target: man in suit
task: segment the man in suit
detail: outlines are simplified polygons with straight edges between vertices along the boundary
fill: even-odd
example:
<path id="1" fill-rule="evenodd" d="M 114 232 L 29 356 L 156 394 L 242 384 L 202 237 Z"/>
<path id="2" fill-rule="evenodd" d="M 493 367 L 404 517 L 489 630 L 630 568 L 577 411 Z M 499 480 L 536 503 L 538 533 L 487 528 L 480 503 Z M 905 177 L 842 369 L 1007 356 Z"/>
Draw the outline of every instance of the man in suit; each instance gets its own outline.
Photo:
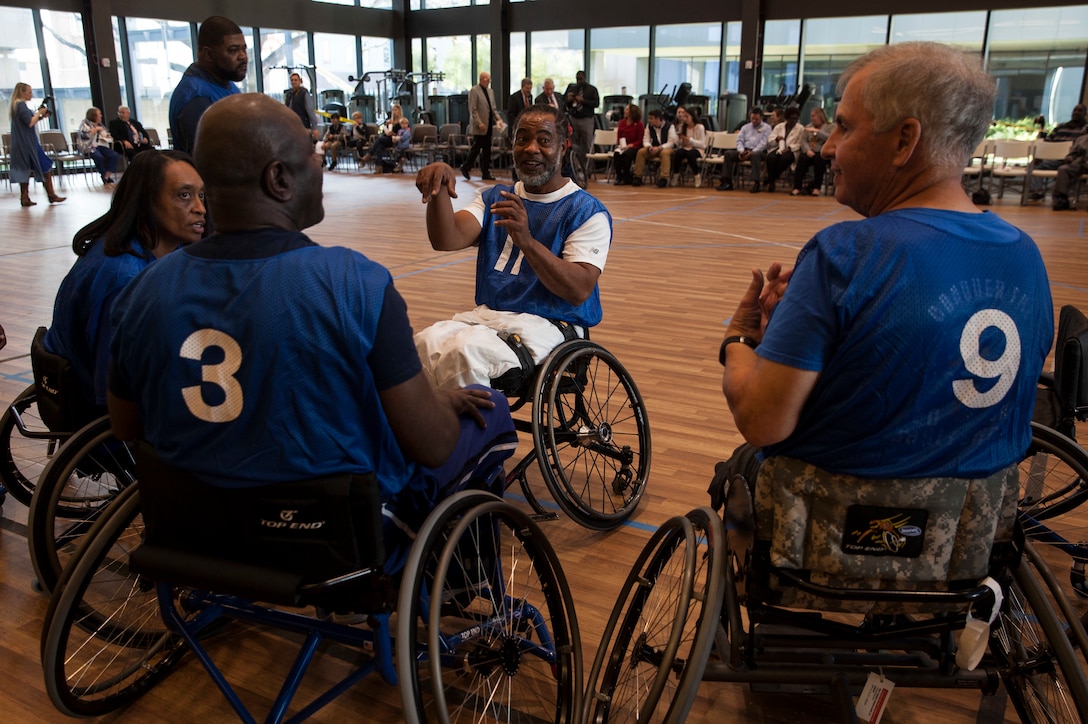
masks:
<path id="1" fill-rule="evenodd" d="M 481 178 L 485 180 L 495 180 L 490 171 L 490 162 L 492 143 L 492 129 L 501 121 L 496 109 L 493 91 L 490 87 L 490 74 L 484 71 L 479 74 L 479 83 L 470 89 L 468 101 L 470 114 L 470 127 L 474 139 L 472 147 L 461 171 L 466 180 L 471 178 L 470 171 L 478 155 L 480 160 Z"/>
<path id="2" fill-rule="evenodd" d="M 109 133 L 119 148 L 114 149 L 123 152 L 129 162 L 140 152 L 152 148 L 148 135 L 141 123 L 132 117 L 130 110 L 127 106 L 121 105 L 117 112 L 118 117 L 109 122 Z"/>
<path id="3" fill-rule="evenodd" d="M 509 135 L 512 137 L 514 128 L 516 127 L 516 119 L 520 113 L 534 104 L 532 93 L 532 80 L 529 78 L 524 78 L 521 82 L 521 86 L 520 90 L 514 93 L 509 97 L 506 109 Z"/>
<path id="4" fill-rule="evenodd" d="M 521 82 L 521 86 L 520 90 L 514 93 L 509 97 L 506 110 L 506 114 L 508 123 L 508 134 L 511 140 L 513 139 L 513 133 L 516 126 L 518 116 L 525 110 L 531 107 L 534 103 L 532 92 L 532 80 L 529 78 L 524 78 Z M 518 179 L 516 169 L 512 169 L 512 179 L 515 183 Z"/>
<path id="5" fill-rule="evenodd" d="M 600 102 L 598 89 L 587 82 L 585 72 L 581 70 L 576 73 L 576 82 L 568 85 L 565 93 L 566 113 L 573 129 L 573 133 L 571 138 L 572 146 L 580 151 L 582 159 L 593 148 L 594 127 L 594 117 Z"/>
<path id="6" fill-rule="evenodd" d="M 534 100 L 538 104 L 548 105 L 556 109 L 560 123 L 565 121 L 565 103 L 563 99 L 555 93 L 555 84 L 553 78 L 546 78 L 543 83 L 543 92 Z M 512 128 L 515 123 L 511 122 Z"/>

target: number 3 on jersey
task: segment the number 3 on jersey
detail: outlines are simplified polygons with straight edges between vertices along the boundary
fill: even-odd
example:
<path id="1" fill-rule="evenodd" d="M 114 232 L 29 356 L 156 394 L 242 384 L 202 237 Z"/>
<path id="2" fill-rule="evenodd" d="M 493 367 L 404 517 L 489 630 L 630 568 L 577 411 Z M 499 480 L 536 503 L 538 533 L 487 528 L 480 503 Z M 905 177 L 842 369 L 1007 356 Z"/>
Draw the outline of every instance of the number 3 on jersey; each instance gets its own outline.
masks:
<path id="1" fill-rule="evenodd" d="M 975 409 L 993 406 L 1002 400 L 1015 382 L 1021 361 L 1021 351 L 1019 334 L 1014 320 L 1004 312 L 994 309 L 986 309 L 975 313 L 968 321 L 961 335 L 960 350 L 967 371 L 979 379 L 996 381 L 984 392 L 979 392 L 977 380 L 971 379 L 954 380 L 952 384 L 953 391 L 958 400 L 968 407 Z M 997 328 L 1005 337 L 1005 351 L 996 359 L 990 360 L 982 356 L 982 335 L 988 328 Z"/>
<path id="2" fill-rule="evenodd" d="M 181 389 L 183 398 L 190 412 L 199 419 L 209 422 L 228 422 L 237 418 L 243 409 L 243 395 L 241 386 L 234 376 L 241 364 L 242 354 L 239 344 L 229 335 L 214 329 L 202 329 L 191 334 L 183 343 L 180 350 L 180 357 L 200 362 L 206 349 L 213 347 L 221 349 L 224 356 L 223 361 L 215 364 L 201 364 L 202 382 L 218 386 L 223 391 L 224 401 L 216 405 L 208 405 L 205 401 L 199 384 Z"/>

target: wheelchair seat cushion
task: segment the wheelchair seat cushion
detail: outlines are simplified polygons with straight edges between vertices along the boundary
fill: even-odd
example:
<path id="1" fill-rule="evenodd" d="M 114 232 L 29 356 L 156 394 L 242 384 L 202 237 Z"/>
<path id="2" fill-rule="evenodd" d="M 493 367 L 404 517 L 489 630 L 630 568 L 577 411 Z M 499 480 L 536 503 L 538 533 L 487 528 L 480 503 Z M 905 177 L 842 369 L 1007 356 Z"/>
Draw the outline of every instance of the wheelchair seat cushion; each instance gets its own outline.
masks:
<path id="1" fill-rule="evenodd" d="M 1011 466 L 985 478 L 865 479 L 826 471 L 798 459 L 776 456 L 763 462 L 756 487 L 756 538 L 770 540 L 770 564 L 776 567 L 808 571 L 814 583 L 867 589 L 903 586 L 907 588 L 941 587 L 949 582 L 976 581 L 987 574 L 994 539 L 1008 539 L 1012 536 L 1018 487 L 1017 467 Z"/>

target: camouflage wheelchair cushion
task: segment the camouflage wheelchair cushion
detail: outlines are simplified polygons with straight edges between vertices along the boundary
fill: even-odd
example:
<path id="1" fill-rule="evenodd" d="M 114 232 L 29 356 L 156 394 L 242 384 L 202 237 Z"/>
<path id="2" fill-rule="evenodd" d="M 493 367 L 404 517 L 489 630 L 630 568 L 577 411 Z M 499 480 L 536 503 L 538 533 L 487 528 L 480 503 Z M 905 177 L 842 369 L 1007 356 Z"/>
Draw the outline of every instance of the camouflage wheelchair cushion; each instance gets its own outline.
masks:
<path id="1" fill-rule="evenodd" d="M 994 541 L 1012 538 L 1019 479 L 1015 465 L 984 478 L 868 479 L 842 474 L 834 474 L 800 460 L 778 456 L 763 462 L 755 490 L 756 539 L 770 541 L 769 561 L 774 567 L 804 571 L 811 582 L 833 587 L 866 590 L 946 590 L 957 582 L 976 582 L 987 574 Z M 827 609 L 827 599 L 812 600 L 812 595 L 793 589 L 776 604 Z M 836 602 L 835 609 L 873 611 L 869 603 Z"/>

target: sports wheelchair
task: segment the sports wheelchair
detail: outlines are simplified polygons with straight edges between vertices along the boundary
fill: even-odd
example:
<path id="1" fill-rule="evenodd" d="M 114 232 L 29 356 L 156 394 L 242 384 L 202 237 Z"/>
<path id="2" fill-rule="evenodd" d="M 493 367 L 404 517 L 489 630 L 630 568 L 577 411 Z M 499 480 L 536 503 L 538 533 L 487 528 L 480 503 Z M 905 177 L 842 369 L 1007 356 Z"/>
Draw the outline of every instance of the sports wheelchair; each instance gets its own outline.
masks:
<path id="1" fill-rule="evenodd" d="M 34 383 L 17 395 L 0 416 L 0 482 L 14 498 L 25 505 L 29 505 L 39 477 L 47 463 L 60 445 L 82 426 L 104 412 L 81 402 L 74 372 L 68 361 L 47 351 L 44 346 L 45 327 L 39 327 L 32 341 L 31 356 Z"/>
<path id="2" fill-rule="evenodd" d="M 996 696 L 1002 683 L 1022 721 L 1083 721 L 1088 714 L 1088 684 L 1082 662 L 1088 638 L 1039 556 L 1015 525 L 1015 469 L 973 481 L 875 481 L 853 487 L 844 499 L 844 480 L 798 462 L 774 458 L 763 464 L 754 508 L 746 481 L 738 475 L 723 489 L 725 524 L 712 510 L 701 509 L 667 522 L 649 542 L 628 577 L 606 629 L 591 671 L 585 701 L 585 721 L 625 720 L 683 722 L 701 681 L 748 683 L 754 691 L 829 695 L 843 721 L 858 721 L 853 697 L 871 677 L 903 687 L 975 689 Z M 898 548 L 916 558 L 849 554 L 850 550 L 890 551 Z M 1006 701 L 986 695 L 987 712 Z"/>
<path id="3" fill-rule="evenodd" d="M 389 684 L 399 684 L 407 722 L 450 717 L 510 721 L 573 721 L 580 710 L 582 674 L 581 646 L 570 591 L 553 549 L 530 517 L 488 493 L 468 489 L 445 500 L 432 512 L 415 538 L 406 568 L 396 577 L 385 575 L 381 503 L 375 477 L 346 475 L 252 489 L 213 488 L 163 463 L 145 443 L 136 447 L 140 484 L 127 488 L 94 525 L 50 601 L 43 631 L 42 656 L 47 692 L 60 711 L 77 716 L 98 716 L 130 703 L 177 668 L 185 651 L 193 651 L 243 721 L 253 720 L 242 700 L 213 661 L 238 633 L 229 623 L 237 619 L 303 635 L 300 649 L 271 708 L 267 721 L 282 721 L 321 642 L 330 641 L 361 651 L 345 676 L 292 715 L 292 722 L 312 715 L 368 674 L 377 671 Z M 311 607 L 336 614 L 364 614 L 366 626 L 339 623 L 300 609 Z"/>
<path id="4" fill-rule="evenodd" d="M 1034 416 L 1032 445 L 1020 466 L 1020 518 L 1026 534 L 1040 545 L 1055 570 L 1068 570 L 1071 588 L 1079 599 L 1088 599 L 1085 569 L 1088 562 L 1088 508 L 1081 507 L 1088 496 L 1088 453 L 1076 440 L 1076 422 L 1088 422 L 1088 319 L 1072 305 L 1061 308 L 1054 360 L 1054 374 L 1041 377 Z"/>
<path id="5" fill-rule="evenodd" d="M 506 340 L 522 359 L 522 366 L 491 382 L 492 386 L 510 396 L 512 412 L 532 402 L 531 420 L 515 419 L 516 429 L 532 434 L 533 448 L 508 474 L 507 487 L 518 481 L 526 499 L 539 517 L 553 517 L 538 500 L 529 483 L 526 471 L 536 461 L 549 492 L 562 511 L 580 524 L 594 530 L 610 530 L 624 523 L 639 505 L 650 471 L 650 433 L 644 401 L 632 378 L 615 356 L 593 341 L 575 337 L 572 326 L 558 322 L 566 337 L 537 368 L 524 350 L 518 353 L 519 339 Z"/>

